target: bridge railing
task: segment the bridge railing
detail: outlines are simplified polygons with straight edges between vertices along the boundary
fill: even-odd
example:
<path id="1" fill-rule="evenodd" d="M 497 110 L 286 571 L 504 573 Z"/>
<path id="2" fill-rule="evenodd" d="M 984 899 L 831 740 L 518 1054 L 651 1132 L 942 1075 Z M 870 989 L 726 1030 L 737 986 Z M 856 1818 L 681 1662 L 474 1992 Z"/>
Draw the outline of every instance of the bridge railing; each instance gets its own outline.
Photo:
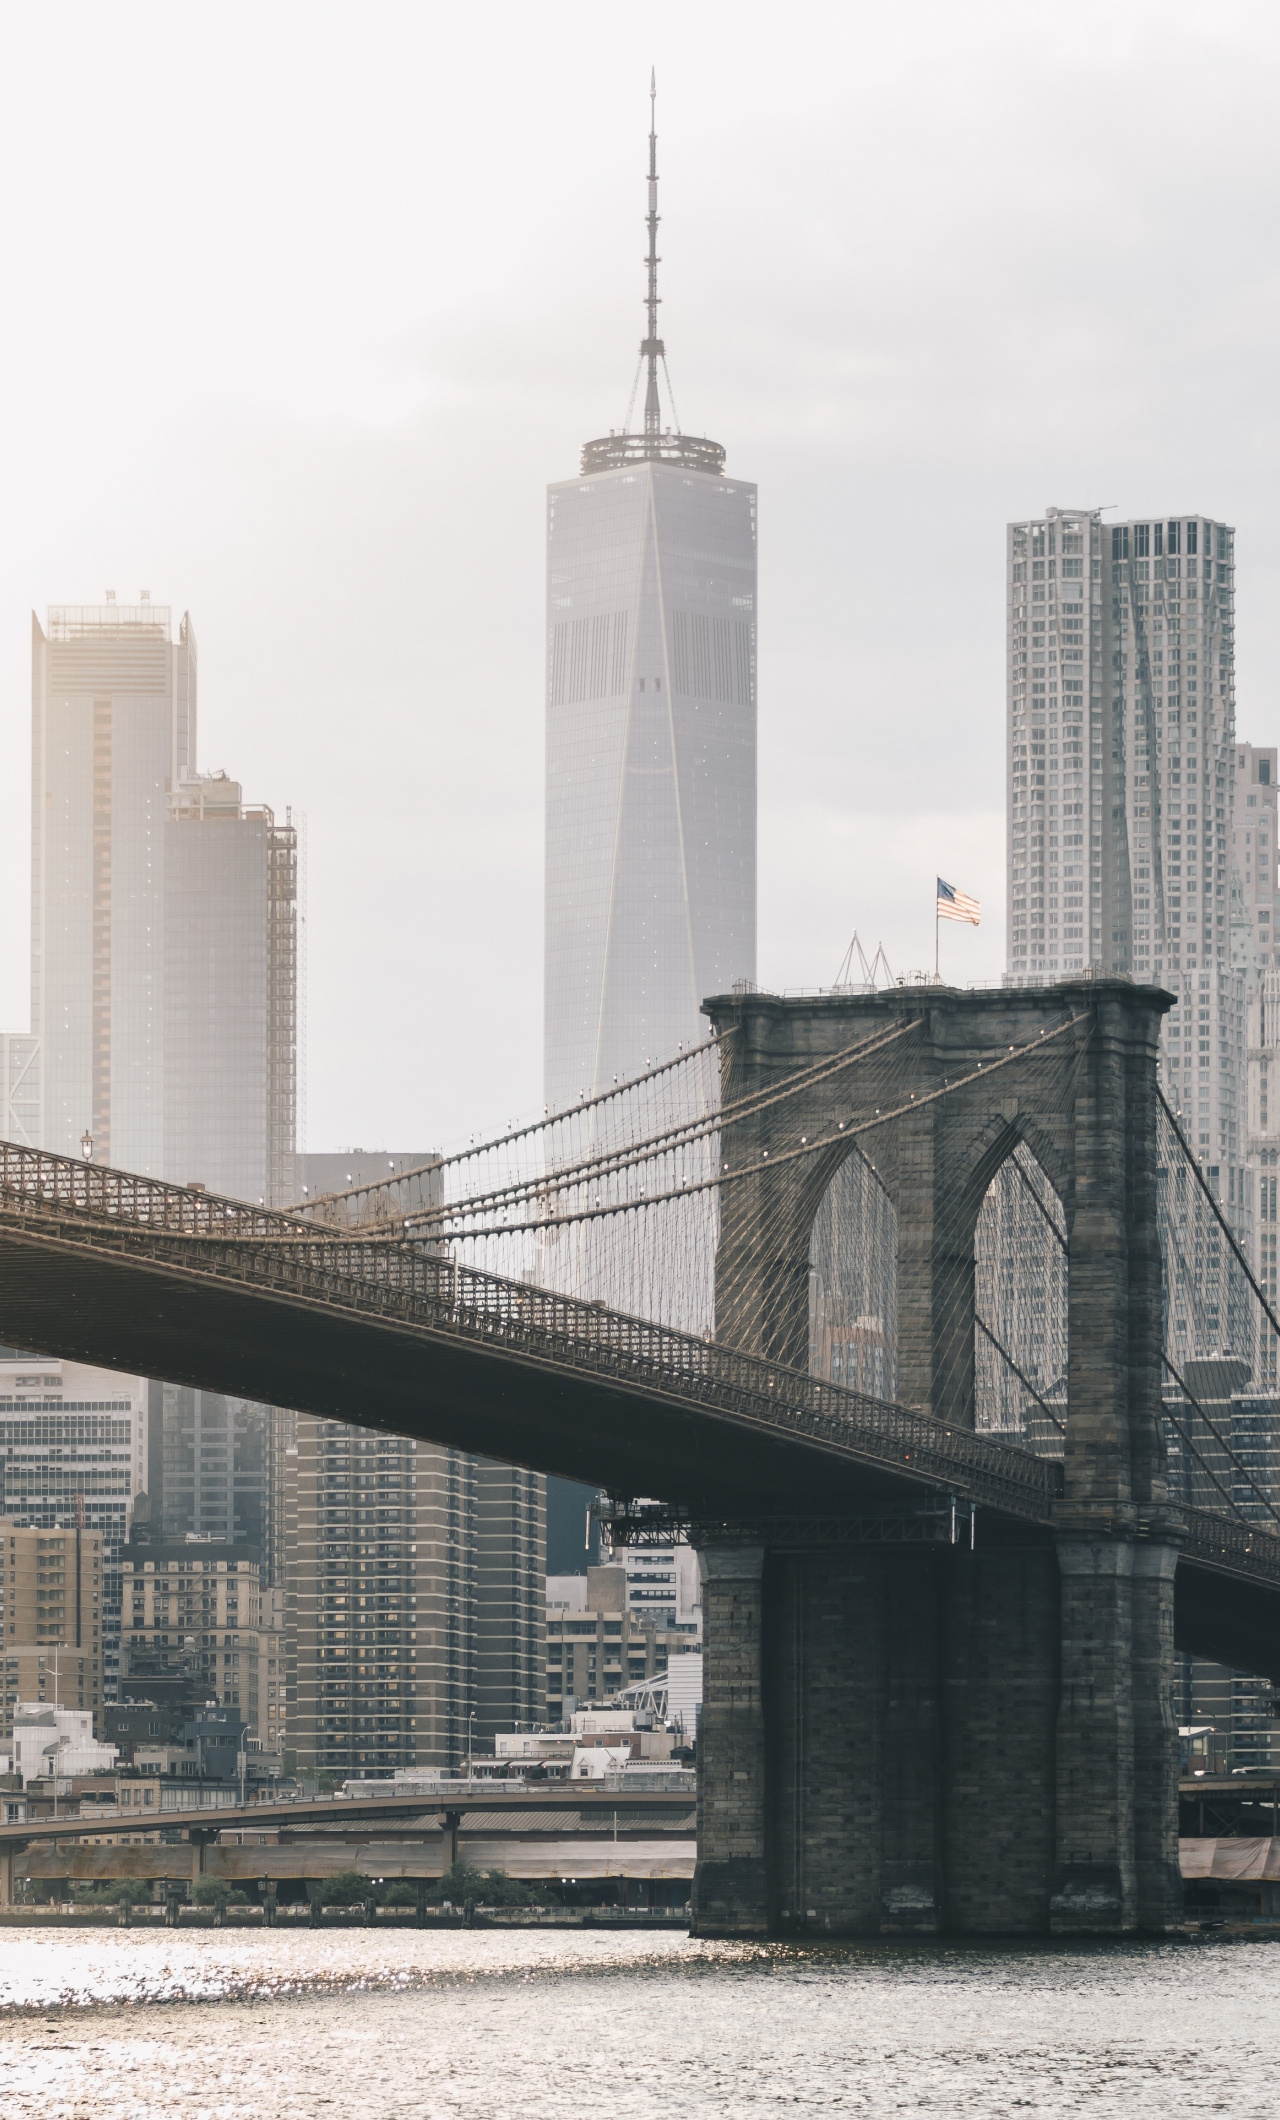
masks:
<path id="1" fill-rule="evenodd" d="M 933 1485 L 959 1482 L 966 1495 L 1030 1517 L 1045 1517 L 1062 1484 L 1061 1467 L 971 1431 L 944 1427 L 924 1413 L 865 1395 L 735 1349 L 587 1301 L 464 1266 L 419 1241 L 381 1242 L 324 1230 L 288 1215 L 158 1180 L 0 1142 L 0 1198 L 43 1217 L 71 1217 L 91 1244 L 176 1252 L 183 1266 L 360 1310 L 394 1311 L 430 1327 L 502 1344 L 563 1366 L 691 1399 L 740 1419 L 825 1440 Z"/>
<path id="2" fill-rule="evenodd" d="M 282 1213 L 12 1144 L 0 1142 L 0 1198 L 28 1214 L 74 1220 L 81 1242 L 164 1255 L 185 1267 L 361 1312 L 394 1314 L 416 1324 L 512 1348 L 553 1364 L 701 1403 L 733 1417 L 830 1442 L 935 1487 L 952 1485 L 966 1497 L 1044 1521 L 1063 1490 L 1062 1465 L 967 1429 L 945 1426 L 919 1411 L 857 1392 L 758 1356 L 583 1300 L 462 1265 L 419 1241 L 381 1242 L 325 1231 Z M 1280 1541 L 1242 1520 L 1190 1510 L 1188 1548 L 1248 1573 L 1280 1573 Z"/>
<path id="3" fill-rule="evenodd" d="M 0 1142 L 0 1196 L 47 1210 L 63 1210 L 109 1222 L 188 1235 L 302 1238 L 311 1226 L 301 1218 L 213 1194 L 196 1185 L 180 1185 L 9 1142 Z"/>
<path id="4" fill-rule="evenodd" d="M 931 1485 L 958 1483 L 966 1495 L 1031 1518 L 1044 1518 L 1062 1487 L 1062 1466 L 966 1429 L 948 1428 L 919 1411 L 864 1395 L 756 1356 L 577 1298 L 486 1273 L 408 1243 L 385 1245 L 337 1236 L 326 1242 L 199 1246 L 200 1262 L 219 1274 L 252 1279 L 306 1298 L 404 1316 L 414 1323 L 511 1349 L 566 1368 L 706 1405 L 730 1416 L 845 1447 Z"/>
<path id="5" fill-rule="evenodd" d="M 1183 1549 L 1189 1559 L 1201 1559 L 1219 1568 L 1227 1568 L 1253 1578 L 1266 1577 L 1280 1585 L 1280 1536 L 1243 1520 L 1189 1508 L 1185 1511 L 1186 1539 Z"/>

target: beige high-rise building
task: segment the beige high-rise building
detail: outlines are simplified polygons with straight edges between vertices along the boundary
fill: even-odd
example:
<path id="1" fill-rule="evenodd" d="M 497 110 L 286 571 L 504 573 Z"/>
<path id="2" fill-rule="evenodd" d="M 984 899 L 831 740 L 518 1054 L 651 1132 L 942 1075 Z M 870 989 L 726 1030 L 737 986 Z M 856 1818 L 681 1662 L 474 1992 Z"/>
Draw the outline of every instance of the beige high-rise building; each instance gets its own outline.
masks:
<path id="1" fill-rule="evenodd" d="M 290 1724 L 288 1761 L 301 1773 L 386 1773 L 412 1766 L 453 1767 L 465 1756 L 475 1699 L 476 1461 L 462 1453 L 307 1415 L 298 1415 L 296 1445 L 286 1453 L 286 1627 Z"/>
<path id="2" fill-rule="evenodd" d="M 546 1478 L 539 1474 L 482 1459 L 475 1460 L 476 1700 L 475 1741 L 490 1749 L 497 1732 L 517 1723 L 538 1723 L 544 1714 L 546 1527 Z"/>
<path id="3" fill-rule="evenodd" d="M 16 1702 L 56 1705 L 92 1713 L 97 1736 L 102 1702 L 102 1590 L 103 1540 L 99 1533 L 71 1527 L 43 1530 L 20 1528 L 11 1517 L 0 1518 L 0 1552 L 3 1556 L 0 1608 L 3 1686 L 0 1690 L 0 1739 L 11 1735 Z"/>

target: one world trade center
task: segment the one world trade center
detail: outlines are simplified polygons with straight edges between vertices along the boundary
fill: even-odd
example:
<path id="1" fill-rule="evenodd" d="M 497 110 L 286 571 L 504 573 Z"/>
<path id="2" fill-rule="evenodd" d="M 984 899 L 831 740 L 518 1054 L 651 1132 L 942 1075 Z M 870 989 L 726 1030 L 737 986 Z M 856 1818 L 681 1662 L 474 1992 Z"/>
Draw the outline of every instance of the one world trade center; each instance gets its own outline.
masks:
<path id="1" fill-rule="evenodd" d="M 699 1002 L 756 975 L 756 487 L 726 475 L 723 447 L 679 431 L 658 328 L 656 135 L 651 125 L 648 188 L 647 329 L 624 429 L 584 445 L 579 478 L 551 485 L 548 496 L 546 779 L 545 1096 L 553 1111 L 671 1056 L 706 1034 Z M 643 424 L 632 430 L 632 407 L 644 378 Z"/>

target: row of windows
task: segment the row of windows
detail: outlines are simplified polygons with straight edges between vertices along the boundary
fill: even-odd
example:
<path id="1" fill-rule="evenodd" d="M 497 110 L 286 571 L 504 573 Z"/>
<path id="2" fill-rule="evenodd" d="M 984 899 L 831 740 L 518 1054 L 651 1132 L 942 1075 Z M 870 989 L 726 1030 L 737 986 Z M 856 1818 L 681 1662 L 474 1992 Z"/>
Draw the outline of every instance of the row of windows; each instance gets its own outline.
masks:
<path id="1" fill-rule="evenodd" d="M 129 1444 L 133 1432 L 129 1421 L 106 1421 L 69 1418 L 76 1414 L 129 1411 L 129 1402 L 105 1401 L 101 1402 L 64 1402 L 57 1412 L 40 1419 L 20 1421 L 0 1417 L 0 1440 L 71 1441 L 97 1441 Z M 15 1400 L 0 1397 L 0 1406 L 13 1408 L 14 1412 L 44 1410 L 46 1402 Z"/>
<path id="2" fill-rule="evenodd" d="M 1133 557 L 1143 558 L 1149 555 L 1176 554 L 1183 550 L 1189 555 L 1196 555 L 1199 544 L 1199 524 L 1197 520 L 1168 519 L 1150 524 L 1120 525 L 1112 527 L 1112 561 L 1117 562 Z M 1230 551 L 1230 534 L 1223 526 L 1217 529 L 1217 557 L 1226 561 Z M 1205 555 L 1211 550 L 1212 525 L 1205 524 Z"/>

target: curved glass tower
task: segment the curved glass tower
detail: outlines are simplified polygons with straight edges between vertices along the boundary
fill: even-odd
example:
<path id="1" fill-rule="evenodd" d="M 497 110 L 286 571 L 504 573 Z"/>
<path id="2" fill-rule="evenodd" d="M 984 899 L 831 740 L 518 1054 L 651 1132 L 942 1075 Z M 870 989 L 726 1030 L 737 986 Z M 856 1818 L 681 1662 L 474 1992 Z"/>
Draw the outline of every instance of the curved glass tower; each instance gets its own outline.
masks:
<path id="1" fill-rule="evenodd" d="M 639 353 L 647 381 L 642 428 L 610 435 L 585 444 L 579 478 L 550 486 L 548 498 L 545 1075 L 546 1101 L 560 1108 L 701 1038 L 700 1000 L 756 975 L 756 488 L 725 475 L 723 447 L 663 422 L 658 370 L 666 361 L 657 330 L 657 136 L 650 127 L 647 332 Z"/>

